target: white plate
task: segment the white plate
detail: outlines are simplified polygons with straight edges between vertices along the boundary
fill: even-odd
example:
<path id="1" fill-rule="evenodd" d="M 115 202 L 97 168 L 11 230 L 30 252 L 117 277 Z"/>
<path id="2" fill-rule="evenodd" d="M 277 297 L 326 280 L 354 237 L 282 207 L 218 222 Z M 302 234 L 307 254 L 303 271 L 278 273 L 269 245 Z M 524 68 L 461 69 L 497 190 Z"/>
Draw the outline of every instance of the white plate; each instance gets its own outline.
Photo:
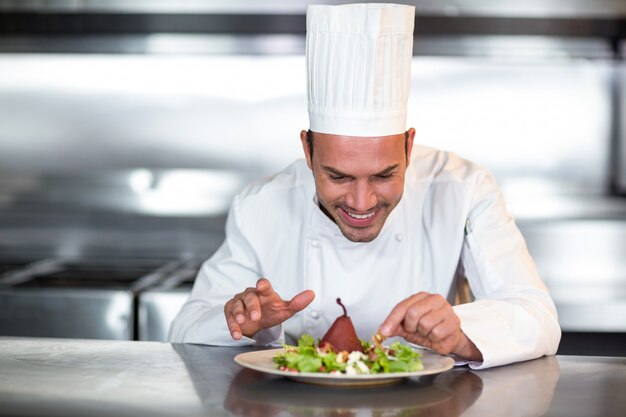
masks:
<path id="1" fill-rule="evenodd" d="M 299 372 L 299 373 L 278 370 L 272 358 L 278 354 L 284 352 L 284 348 L 274 349 L 250 352 L 239 354 L 234 358 L 235 362 L 244 367 L 270 374 L 283 376 L 300 382 L 324 385 L 347 386 L 363 386 L 392 384 L 401 382 L 406 377 L 416 377 L 440 373 L 450 369 L 455 365 L 452 358 L 424 350 L 419 350 L 424 369 L 420 371 L 382 374 L 375 374 L 353 375 Z"/>

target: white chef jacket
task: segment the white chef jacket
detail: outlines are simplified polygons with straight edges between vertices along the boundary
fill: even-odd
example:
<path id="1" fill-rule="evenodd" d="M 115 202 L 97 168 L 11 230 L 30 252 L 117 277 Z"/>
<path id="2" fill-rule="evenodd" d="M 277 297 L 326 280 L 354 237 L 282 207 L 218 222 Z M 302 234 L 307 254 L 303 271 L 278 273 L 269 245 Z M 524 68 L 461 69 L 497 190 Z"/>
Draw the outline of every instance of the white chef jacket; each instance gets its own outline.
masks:
<path id="1" fill-rule="evenodd" d="M 342 312 L 335 299 L 341 297 L 360 337 L 369 340 L 397 303 L 417 292 L 424 291 L 450 296 L 458 266 L 462 265 L 476 301 L 454 307 L 463 331 L 483 354 L 483 362 L 469 363 L 472 368 L 486 368 L 555 353 L 561 337 L 555 307 L 527 250 L 523 237 L 509 214 L 494 177 L 484 169 L 451 153 L 415 145 L 406 175 L 404 193 L 399 203 L 389 216 L 378 237 L 370 242 L 352 242 L 345 238 L 336 224 L 321 211 L 317 203 L 313 176 L 305 161 L 300 159 L 275 176 L 252 184 L 236 196 L 229 212 L 224 243 L 200 270 L 190 296 L 172 325 L 169 341 L 219 345 L 272 344 L 283 341 L 286 335 L 292 340 L 307 332 L 319 339 Z M 313 290 L 316 296 L 309 306 L 281 325 L 258 332 L 253 338 L 231 339 L 222 306 L 235 295 L 254 285 L 260 277 L 266 277 L 284 300 L 304 290 Z"/>

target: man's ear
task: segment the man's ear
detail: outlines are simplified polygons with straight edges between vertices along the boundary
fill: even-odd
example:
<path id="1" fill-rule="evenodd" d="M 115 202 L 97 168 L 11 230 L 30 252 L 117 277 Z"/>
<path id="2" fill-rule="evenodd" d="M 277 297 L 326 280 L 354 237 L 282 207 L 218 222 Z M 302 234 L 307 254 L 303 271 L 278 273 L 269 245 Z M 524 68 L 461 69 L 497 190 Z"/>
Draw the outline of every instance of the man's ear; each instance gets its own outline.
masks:
<path id="1" fill-rule="evenodd" d="M 302 144 L 303 149 L 307 162 L 308 167 L 312 170 L 312 163 L 311 158 L 310 149 L 308 141 L 308 133 L 305 129 L 300 132 L 301 145 Z"/>
<path id="2" fill-rule="evenodd" d="M 416 132 L 414 128 L 410 128 L 407 132 L 408 134 L 406 146 L 406 150 L 407 166 L 407 168 L 410 162 L 412 149 L 414 141 L 415 134 Z"/>

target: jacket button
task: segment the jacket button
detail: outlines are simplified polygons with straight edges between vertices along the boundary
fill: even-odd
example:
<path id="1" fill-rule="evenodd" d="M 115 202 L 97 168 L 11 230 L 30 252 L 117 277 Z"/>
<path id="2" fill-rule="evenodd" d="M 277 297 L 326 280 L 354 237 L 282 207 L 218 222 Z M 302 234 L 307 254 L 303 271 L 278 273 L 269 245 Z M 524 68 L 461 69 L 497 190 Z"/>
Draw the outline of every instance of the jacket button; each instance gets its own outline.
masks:
<path id="1" fill-rule="evenodd" d="M 310 312 L 310 316 L 314 319 L 316 320 L 319 319 L 320 315 L 318 311 L 314 310 Z"/>
<path id="2" fill-rule="evenodd" d="M 310 242 L 312 247 L 317 248 L 321 245 L 320 244 L 319 240 L 315 239 L 311 239 L 311 241 Z"/>
<path id="3" fill-rule="evenodd" d="M 401 242 L 403 239 L 403 235 L 401 233 L 397 233 L 399 234 L 396 234 L 395 239 L 399 242 Z"/>

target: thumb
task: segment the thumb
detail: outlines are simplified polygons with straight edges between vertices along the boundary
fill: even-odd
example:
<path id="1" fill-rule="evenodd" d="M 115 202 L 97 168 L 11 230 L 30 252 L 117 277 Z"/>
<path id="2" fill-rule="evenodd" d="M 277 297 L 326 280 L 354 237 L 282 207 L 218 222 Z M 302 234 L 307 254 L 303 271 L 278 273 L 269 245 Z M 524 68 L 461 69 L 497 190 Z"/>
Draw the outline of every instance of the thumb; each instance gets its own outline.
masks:
<path id="1" fill-rule="evenodd" d="M 315 297 L 315 293 L 310 290 L 305 290 L 292 298 L 288 303 L 287 308 L 294 314 L 302 310 L 308 306 L 312 302 Z"/>

